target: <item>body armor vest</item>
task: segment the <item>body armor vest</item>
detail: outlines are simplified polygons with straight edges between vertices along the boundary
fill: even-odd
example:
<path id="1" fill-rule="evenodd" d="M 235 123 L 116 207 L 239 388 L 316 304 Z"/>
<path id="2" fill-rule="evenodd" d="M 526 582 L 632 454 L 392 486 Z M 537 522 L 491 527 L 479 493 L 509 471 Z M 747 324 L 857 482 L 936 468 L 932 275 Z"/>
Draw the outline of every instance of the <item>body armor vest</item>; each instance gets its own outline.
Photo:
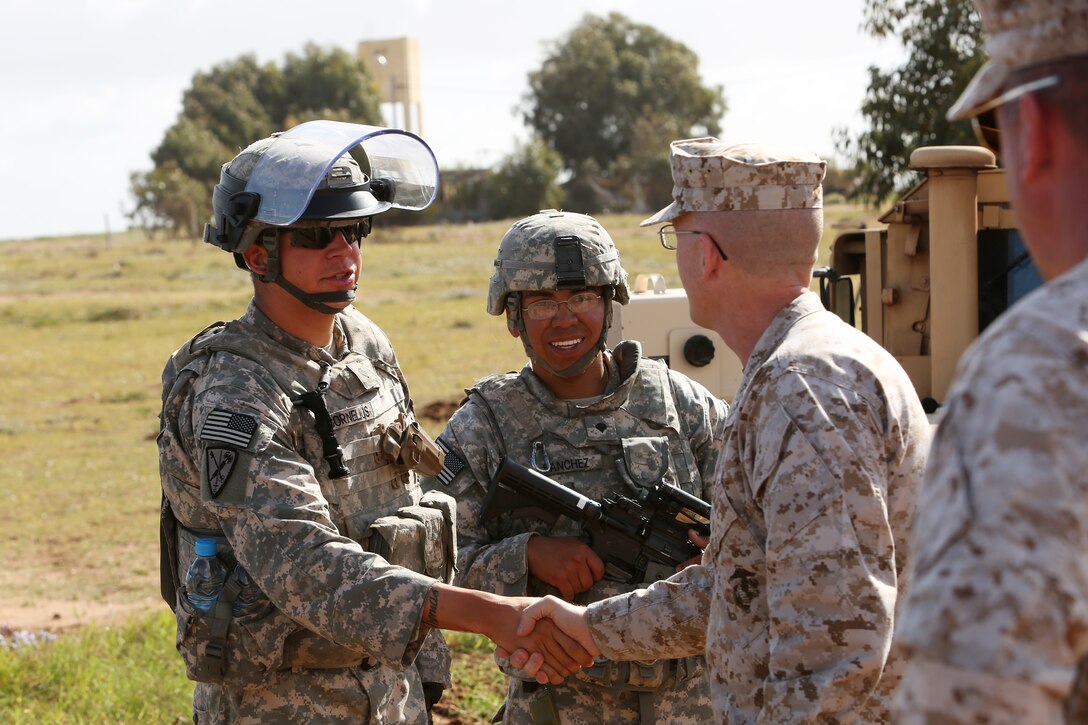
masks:
<path id="1" fill-rule="evenodd" d="M 277 433 L 310 464 L 328 505 L 330 517 L 340 533 L 389 558 L 388 546 L 371 547 L 371 523 L 420 503 L 422 492 L 415 472 L 393 452 L 406 427 L 415 425 L 409 394 L 389 343 L 365 317 L 352 309 L 337 316 L 338 335 L 348 349 L 334 362 L 276 342 L 258 324 L 272 324 L 251 312 L 245 318 L 212 325 L 176 352 L 164 377 L 164 432 L 178 429 L 169 416 L 177 414 L 180 400 L 192 395 L 196 380 L 205 373 L 214 355 L 228 353 L 256 363 L 275 382 L 267 404 L 271 410 L 290 410 L 287 420 Z M 317 668 L 353 666 L 365 660 L 365 652 L 334 644 L 292 622 L 285 614 L 275 610 L 238 632 L 212 634 L 226 642 L 222 649 L 241 648 L 244 652 L 222 656 L 218 674 L 205 666 L 207 647 L 198 641 L 191 653 L 179 644 L 192 680 L 246 685 L 261 681 L 269 671 L 259 663 L 249 668 L 252 653 L 279 640 L 283 648 L 267 658 L 279 661 L 278 668 Z M 223 559 L 233 561 L 233 553 L 214 516 L 202 506 L 200 480 L 186 480 L 164 475 L 163 520 L 176 513 L 178 525 L 173 538 L 163 524 L 163 593 L 169 602 L 167 580 L 172 575 L 174 589 L 194 557 L 193 543 L 198 536 L 216 535 Z M 200 639 L 203 625 L 178 603 L 179 629 L 197 627 L 195 639 Z M 327 458 L 330 431 L 340 449 L 341 477 Z M 318 392 L 323 404 L 299 405 L 300 396 Z M 325 432 L 319 431 L 319 417 L 327 415 Z M 248 635 L 254 642 L 235 640 Z M 447 547 L 435 542 L 438 551 Z M 200 470 L 198 461 L 190 470 Z"/>
<path id="2" fill-rule="evenodd" d="M 419 502 L 421 491 L 414 473 L 383 450 L 383 439 L 414 421 L 408 390 L 390 347 L 361 316 L 340 314 L 337 319 L 350 350 L 332 365 L 310 359 L 273 342 L 242 320 L 211 326 L 184 348 L 190 361 L 177 360 L 177 368 L 202 372 L 210 355 L 224 351 L 260 363 L 289 401 L 316 389 L 327 365 L 329 383 L 323 397 L 332 425 L 332 432 L 343 451 L 343 460 L 348 476 L 332 479 L 329 465 L 324 456 L 324 443 L 315 423 L 315 413 L 290 401 L 291 415 L 284 432 L 291 438 L 291 447 L 310 462 L 328 503 L 333 521 L 342 534 L 366 546 L 369 526 L 378 518 Z"/>
<path id="3" fill-rule="evenodd" d="M 554 399 L 539 381 L 527 382 L 523 375 L 503 375 L 486 378 L 468 392 L 491 415 L 493 429 L 506 449 L 501 453 L 540 472 L 591 499 L 598 500 L 615 491 L 636 499 L 662 481 L 705 499 L 702 480 L 686 431 L 682 430 L 667 369 L 662 363 L 642 358 L 635 343 L 626 342 L 617 348 L 614 359 L 620 368 L 620 386 L 597 403 L 571 411 L 572 404 Z M 502 539 L 529 531 L 550 536 L 578 536 L 581 528 L 573 521 L 562 516 L 552 525 L 528 518 L 503 522 Z M 578 601 L 594 601 L 629 589 L 603 580 L 578 597 Z M 532 585 L 529 594 L 541 592 Z"/>

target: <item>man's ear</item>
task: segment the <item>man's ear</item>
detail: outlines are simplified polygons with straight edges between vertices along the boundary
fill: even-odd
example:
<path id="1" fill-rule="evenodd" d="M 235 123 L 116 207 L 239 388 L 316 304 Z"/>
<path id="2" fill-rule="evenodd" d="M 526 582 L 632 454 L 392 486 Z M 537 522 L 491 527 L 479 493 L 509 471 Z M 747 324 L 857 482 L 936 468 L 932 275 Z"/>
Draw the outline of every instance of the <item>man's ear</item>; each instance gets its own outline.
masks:
<path id="1" fill-rule="evenodd" d="M 259 276 L 263 276 L 267 271 L 267 265 L 268 251 L 262 244 L 255 242 L 247 247 L 242 253 L 243 258 L 250 270 Z"/>
<path id="2" fill-rule="evenodd" d="M 714 242 L 710 236 L 704 234 L 702 249 L 702 255 L 700 262 L 702 274 L 704 279 L 709 279 L 717 274 L 722 264 L 725 263 Z"/>
<path id="3" fill-rule="evenodd" d="M 1056 115 L 1054 109 L 1045 105 L 1036 93 L 1028 93 L 1019 99 L 1018 105 L 1019 121 L 1019 137 L 1017 141 L 1020 145 L 1020 177 L 1023 182 L 1037 182 L 1041 175 L 1046 172 L 1053 163 L 1054 143 L 1053 132 L 1049 117 Z"/>
<path id="4" fill-rule="evenodd" d="M 520 338 L 520 331 L 512 318 L 509 308 L 506 308 L 505 312 L 507 328 L 511 335 L 516 338 Z"/>

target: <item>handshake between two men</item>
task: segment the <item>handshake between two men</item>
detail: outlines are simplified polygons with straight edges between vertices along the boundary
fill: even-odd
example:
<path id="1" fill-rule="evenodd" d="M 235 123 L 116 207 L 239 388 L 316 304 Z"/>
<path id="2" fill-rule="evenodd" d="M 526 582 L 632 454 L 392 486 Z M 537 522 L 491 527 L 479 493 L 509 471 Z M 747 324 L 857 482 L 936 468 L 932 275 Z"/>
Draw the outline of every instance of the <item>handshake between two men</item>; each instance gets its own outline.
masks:
<path id="1" fill-rule="evenodd" d="M 499 658 L 508 658 L 510 665 L 542 684 L 560 684 L 570 675 L 591 664 L 600 651 L 591 634 L 585 607 L 572 604 L 552 595 L 541 598 L 523 597 L 507 597 L 451 586 L 438 582 L 433 585 L 428 593 L 423 612 L 423 622 L 431 627 L 479 632 L 497 644 L 496 653 Z M 703 548 L 708 540 L 691 530 L 692 542 Z M 695 557 L 677 566 L 677 570 L 699 562 Z"/>
<path id="2" fill-rule="evenodd" d="M 541 683 L 557 684 L 580 667 L 588 666 L 601 652 L 590 631 L 587 609 L 554 596 L 549 595 L 538 599 L 528 598 L 515 598 L 521 612 L 515 633 L 515 639 L 528 640 L 511 647 L 488 633 L 497 646 L 496 653 L 499 658 L 507 659 L 509 664 Z M 709 540 L 692 529 L 689 533 L 692 543 L 702 550 Z M 677 571 L 701 561 L 698 556 L 676 566 Z M 571 662 L 579 666 L 571 670 Z"/>

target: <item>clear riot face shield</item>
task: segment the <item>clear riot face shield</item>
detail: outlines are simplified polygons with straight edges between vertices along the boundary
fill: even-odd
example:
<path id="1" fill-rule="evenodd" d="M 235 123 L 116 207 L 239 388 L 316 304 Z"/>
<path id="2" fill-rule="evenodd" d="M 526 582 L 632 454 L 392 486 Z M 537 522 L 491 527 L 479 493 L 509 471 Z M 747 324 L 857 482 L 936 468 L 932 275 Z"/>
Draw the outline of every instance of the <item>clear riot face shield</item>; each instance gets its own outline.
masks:
<path id="1" fill-rule="evenodd" d="M 251 147 L 225 167 L 213 194 L 213 222 L 205 228 L 205 241 L 233 253 L 242 252 L 267 228 L 369 217 L 392 208 L 423 210 L 436 199 L 440 173 L 432 149 L 418 136 L 402 130 L 324 120 L 306 122 L 273 137 L 249 159 L 240 163 Z M 345 172 L 339 162 L 347 154 L 359 168 Z"/>

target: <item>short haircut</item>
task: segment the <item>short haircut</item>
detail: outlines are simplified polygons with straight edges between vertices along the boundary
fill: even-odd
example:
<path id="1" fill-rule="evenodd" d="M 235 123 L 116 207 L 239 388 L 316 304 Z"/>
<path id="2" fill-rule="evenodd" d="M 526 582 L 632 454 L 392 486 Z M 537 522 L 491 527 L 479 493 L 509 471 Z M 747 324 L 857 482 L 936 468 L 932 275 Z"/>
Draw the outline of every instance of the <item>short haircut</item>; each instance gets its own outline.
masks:
<path id="1" fill-rule="evenodd" d="M 722 247 L 730 261 L 753 276 L 770 277 L 808 278 L 816 261 L 823 225 L 823 208 L 805 209 L 736 211 L 698 213 L 698 222 Z"/>

